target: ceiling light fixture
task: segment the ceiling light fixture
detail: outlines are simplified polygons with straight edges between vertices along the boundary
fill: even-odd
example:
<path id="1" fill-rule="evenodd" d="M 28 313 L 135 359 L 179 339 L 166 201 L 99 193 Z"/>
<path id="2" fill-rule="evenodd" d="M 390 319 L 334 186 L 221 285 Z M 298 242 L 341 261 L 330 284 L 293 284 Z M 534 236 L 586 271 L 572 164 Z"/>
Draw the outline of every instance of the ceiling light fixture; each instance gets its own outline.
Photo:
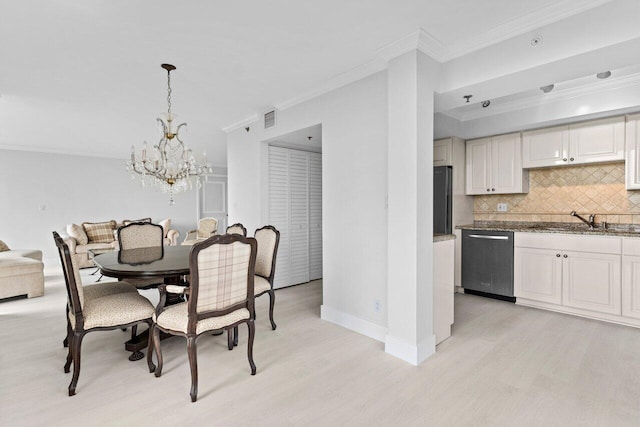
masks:
<path id="1" fill-rule="evenodd" d="M 606 71 L 598 73 L 597 72 L 596 77 L 599 79 L 606 79 L 610 77 L 611 75 L 611 71 Z"/>
<path id="2" fill-rule="evenodd" d="M 548 93 L 552 91 L 554 88 L 555 87 L 554 84 L 552 84 L 550 85 L 544 86 L 540 88 L 544 93 Z"/>
<path id="3" fill-rule="evenodd" d="M 483 108 L 487 108 L 490 105 L 491 101 L 489 100 L 487 100 L 482 102 L 482 106 Z"/>
<path id="4" fill-rule="evenodd" d="M 170 193 L 169 205 L 175 205 L 173 194 L 189 190 L 193 188 L 192 178 L 196 176 L 198 188 L 200 184 L 200 177 L 214 172 L 207 162 L 206 153 L 203 153 L 203 159 L 200 165 L 196 163 L 192 150 L 187 148 L 179 136 L 180 129 L 186 127 L 186 123 L 175 124 L 176 115 L 171 110 L 171 90 L 170 72 L 177 68 L 170 64 L 162 64 L 161 67 L 167 71 L 167 93 L 168 110 L 161 118 L 157 118 L 162 130 L 162 135 L 157 145 L 153 146 L 153 154 L 147 155 L 147 142 L 145 141 L 142 148 L 140 158 L 136 159 L 134 146 L 131 147 L 131 158 L 127 165 L 127 169 L 131 174 L 132 179 L 136 179 L 134 174 L 140 175 L 142 187 L 146 187 L 147 176 L 153 185 L 164 193 Z"/>

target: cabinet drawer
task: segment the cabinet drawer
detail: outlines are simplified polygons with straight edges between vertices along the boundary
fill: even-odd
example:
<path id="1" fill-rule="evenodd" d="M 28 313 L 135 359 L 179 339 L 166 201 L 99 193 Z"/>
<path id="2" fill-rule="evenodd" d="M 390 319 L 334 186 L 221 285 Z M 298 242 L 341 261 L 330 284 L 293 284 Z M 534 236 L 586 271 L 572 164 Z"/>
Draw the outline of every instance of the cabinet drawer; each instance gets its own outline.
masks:
<path id="1" fill-rule="evenodd" d="M 514 247 L 523 247 L 549 249 L 601 253 L 608 254 L 622 254 L 622 245 L 620 237 L 575 235 L 571 234 L 545 233 L 518 232 L 514 234 Z"/>

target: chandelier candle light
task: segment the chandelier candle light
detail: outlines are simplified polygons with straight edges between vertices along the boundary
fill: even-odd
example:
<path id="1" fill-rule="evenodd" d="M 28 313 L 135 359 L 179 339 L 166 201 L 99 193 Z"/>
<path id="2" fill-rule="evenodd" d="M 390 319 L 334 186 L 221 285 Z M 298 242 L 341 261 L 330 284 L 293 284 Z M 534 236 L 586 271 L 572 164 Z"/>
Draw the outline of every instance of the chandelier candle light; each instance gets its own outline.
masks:
<path id="1" fill-rule="evenodd" d="M 149 153 L 146 140 L 143 145 L 140 158 L 136 159 L 135 146 L 131 146 L 131 157 L 126 169 L 131 173 L 132 179 L 136 179 L 134 173 L 141 175 L 141 185 L 145 188 L 147 177 L 151 180 L 151 184 L 163 192 L 170 194 L 169 205 L 175 205 L 173 194 L 189 190 L 193 188 L 192 178 L 197 178 L 197 186 L 200 187 L 200 177 L 213 173 L 213 169 L 207 162 L 206 153 L 203 153 L 203 159 L 200 165 L 196 163 L 192 150 L 186 147 L 179 135 L 181 128 L 186 127 L 186 123 L 175 124 L 176 115 L 171 110 L 171 88 L 170 73 L 177 68 L 170 64 L 162 64 L 161 67 L 167 71 L 167 82 L 168 88 L 167 93 L 168 110 L 162 117 L 157 118 L 162 130 L 162 135 L 157 145 L 153 146 L 153 153 Z"/>

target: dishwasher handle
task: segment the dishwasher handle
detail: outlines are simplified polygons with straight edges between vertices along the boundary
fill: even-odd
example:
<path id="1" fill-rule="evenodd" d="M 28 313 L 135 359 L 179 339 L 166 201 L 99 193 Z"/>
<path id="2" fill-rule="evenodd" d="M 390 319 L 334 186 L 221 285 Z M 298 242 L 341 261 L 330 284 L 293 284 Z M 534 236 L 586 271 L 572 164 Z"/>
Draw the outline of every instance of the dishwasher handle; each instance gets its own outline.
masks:
<path id="1" fill-rule="evenodd" d="M 469 234 L 468 237 L 471 238 L 483 239 L 492 240 L 509 240 L 509 236 L 497 235 L 485 235 L 473 234 Z"/>

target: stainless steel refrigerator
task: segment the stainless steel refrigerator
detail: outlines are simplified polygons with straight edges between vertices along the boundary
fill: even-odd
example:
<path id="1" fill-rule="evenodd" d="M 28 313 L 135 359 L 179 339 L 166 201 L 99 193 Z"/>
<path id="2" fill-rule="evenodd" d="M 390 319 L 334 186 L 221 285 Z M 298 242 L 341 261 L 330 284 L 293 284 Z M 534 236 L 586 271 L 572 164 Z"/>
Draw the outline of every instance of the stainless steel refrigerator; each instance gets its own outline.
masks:
<path id="1" fill-rule="evenodd" d="M 434 168 L 434 186 L 433 193 L 434 197 L 433 206 L 434 209 L 433 216 L 434 221 L 433 226 L 433 234 L 452 234 L 452 166 L 439 166 Z"/>

